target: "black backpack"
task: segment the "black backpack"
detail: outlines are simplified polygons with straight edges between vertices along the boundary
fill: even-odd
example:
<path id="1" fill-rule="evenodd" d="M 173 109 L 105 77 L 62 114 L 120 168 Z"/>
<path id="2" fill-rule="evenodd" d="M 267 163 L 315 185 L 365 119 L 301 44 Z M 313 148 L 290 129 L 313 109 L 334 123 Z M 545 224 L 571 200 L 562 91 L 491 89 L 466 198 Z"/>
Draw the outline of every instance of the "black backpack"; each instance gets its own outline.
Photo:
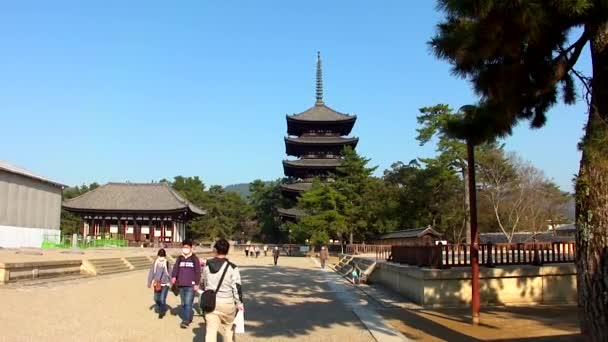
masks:
<path id="1" fill-rule="evenodd" d="M 199 302 L 202 311 L 206 313 L 210 313 L 214 311 L 216 306 L 216 295 L 220 288 L 222 284 L 230 263 L 226 260 L 225 264 L 225 268 L 223 272 L 217 287 L 215 291 L 211 289 L 205 290 L 201 295 Z"/>

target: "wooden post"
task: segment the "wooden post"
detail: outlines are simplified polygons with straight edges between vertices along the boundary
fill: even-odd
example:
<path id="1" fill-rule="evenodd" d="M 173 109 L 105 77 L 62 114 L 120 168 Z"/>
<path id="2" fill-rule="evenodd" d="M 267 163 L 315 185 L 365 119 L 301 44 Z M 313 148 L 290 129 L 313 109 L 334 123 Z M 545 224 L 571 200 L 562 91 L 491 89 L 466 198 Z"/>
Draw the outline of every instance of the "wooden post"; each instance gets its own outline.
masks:
<path id="1" fill-rule="evenodd" d="M 136 214 L 133 214 L 133 232 L 134 240 L 138 242 L 140 241 L 140 236 L 139 236 L 137 224 L 136 219 Z"/>
<path id="2" fill-rule="evenodd" d="M 477 210 L 476 189 L 475 168 L 474 145 L 471 139 L 467 139 L 468 179 L 470 206 L 471 242 L 470 249 L 472 284 L 472 323 L 476 325 L 479 324 L 480 299 L 479 288 L 479 270 L 478 255 L 479 241 L 477 221 Z"/>
<path id="3" fill-rule="evenodd" d="M 177 232 L 175 219 L 173 216 L 171 222 L 172 226 L 172 242 L 179 242 L 181 241 L 177 241 L 176 230 Z"/>

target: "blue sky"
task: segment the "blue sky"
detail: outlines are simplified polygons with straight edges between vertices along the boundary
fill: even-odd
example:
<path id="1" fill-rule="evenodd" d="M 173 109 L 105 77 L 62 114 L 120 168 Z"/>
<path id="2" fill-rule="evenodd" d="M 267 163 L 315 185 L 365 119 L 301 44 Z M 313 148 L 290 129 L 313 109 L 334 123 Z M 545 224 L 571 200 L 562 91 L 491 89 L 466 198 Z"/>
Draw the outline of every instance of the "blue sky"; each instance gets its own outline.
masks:
<path id="1" fill-rule="evenodd" d="M 325 102 L 336 110 L 359 115 L 353 134 L 360 137 L 358 150 L 379 166 L 379 174 L 394 162 L 434 155 L 434 146 L 420 147 L 415 139 L 417 108 L 444 102 L 456 108 L 476 101 L 467 82 L 451 76 L 447 63 L 435 59 L 426 44 L 441 17 L 434 9 L 434 1 L 383 1 L 381 6 L 371 1 L 179 1 L 56 1 L 3 2 L 0 6 L 0 159 L 70 185 L 92 182 L 122 181 L 143 182 L 181 175 L 198 175 L 208 184 L 228 184 L 281 177 L 284 156 L 285 115 L 302 111 L 314 104 L 315 56 L 320 49 L 324 68 Z M 551 111 L 548 124 L 542 130 L 531 130 L 523 123 L 506 142 L 508 148 L 542 169 L 565 190 L 572 190 L 571 178 L 577 171 L 580 155 L 575 146 L 581 137 L 586 111 L 582 101 L 574 106 L 555 106 Z M 589 58 L 586 50 L 578 69 L 589 73 Z"/>

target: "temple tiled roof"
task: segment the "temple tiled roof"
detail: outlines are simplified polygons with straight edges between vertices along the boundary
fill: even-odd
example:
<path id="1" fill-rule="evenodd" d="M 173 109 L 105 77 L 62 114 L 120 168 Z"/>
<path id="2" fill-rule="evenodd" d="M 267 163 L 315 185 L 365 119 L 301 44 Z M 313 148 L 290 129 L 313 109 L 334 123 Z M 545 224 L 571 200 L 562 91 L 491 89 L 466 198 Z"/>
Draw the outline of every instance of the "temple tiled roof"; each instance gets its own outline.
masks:
<path id="1" fill-rule="evenodd" d="M 135 212 L 175 212 L 187 210 L 196 215 L 205 215 L 206 211 L 195 206 L 175 192 L 167 183 L 162 182 L 160 183 L 108 183 L 84 194 L 75 198 L 64 201 L 63 206 L 67 211 L 112 211 Z"/>
<path id="2" fill-rule="evenodd" d="M 411 229 L 395 231 L 390 233 L 385 234 L 379 237 L 380 240 L 387 239 L 411 238 L 416 238 L 421 237 L 427 234 L 433 235 L 437 237 L 441 237 L 442 235 L 430 227 L 425 227 L 421 228 Z"/>

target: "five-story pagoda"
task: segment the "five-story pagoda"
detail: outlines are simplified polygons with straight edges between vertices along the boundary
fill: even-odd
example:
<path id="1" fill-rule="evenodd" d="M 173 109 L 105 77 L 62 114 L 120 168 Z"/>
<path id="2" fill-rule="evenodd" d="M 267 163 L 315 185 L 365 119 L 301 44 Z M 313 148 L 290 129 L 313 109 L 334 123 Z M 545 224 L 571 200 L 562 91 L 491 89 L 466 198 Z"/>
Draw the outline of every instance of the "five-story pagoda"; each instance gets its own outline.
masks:
<path id="1" fill-rule="evenodd" d="M 309 190 L 315 177 L 326 180 L 333 174 L 341 163 L 343 149 L 347 146 L 355 148 L 358 142 L 358 138 L 348 137 L 356 121 L 356 115 L 344 114 L 336 111 L 326 105 L 323 100 L 323 92 L 322 69 L 320 52 L 317 56 L 316 85 L 316 102 L 312 107 L 301 113 L 286 116 L 288 135 L 285 139 L 286 154 L 298 158 L 283 161 L 284 174 L 290 181 L 280 187 L 285 197 L 295 199 L 301 192 Z M 279 209 L 279 212 L 284 219 L 292 220 L 302 215 L 301 211 L 295 208 Z"/>

